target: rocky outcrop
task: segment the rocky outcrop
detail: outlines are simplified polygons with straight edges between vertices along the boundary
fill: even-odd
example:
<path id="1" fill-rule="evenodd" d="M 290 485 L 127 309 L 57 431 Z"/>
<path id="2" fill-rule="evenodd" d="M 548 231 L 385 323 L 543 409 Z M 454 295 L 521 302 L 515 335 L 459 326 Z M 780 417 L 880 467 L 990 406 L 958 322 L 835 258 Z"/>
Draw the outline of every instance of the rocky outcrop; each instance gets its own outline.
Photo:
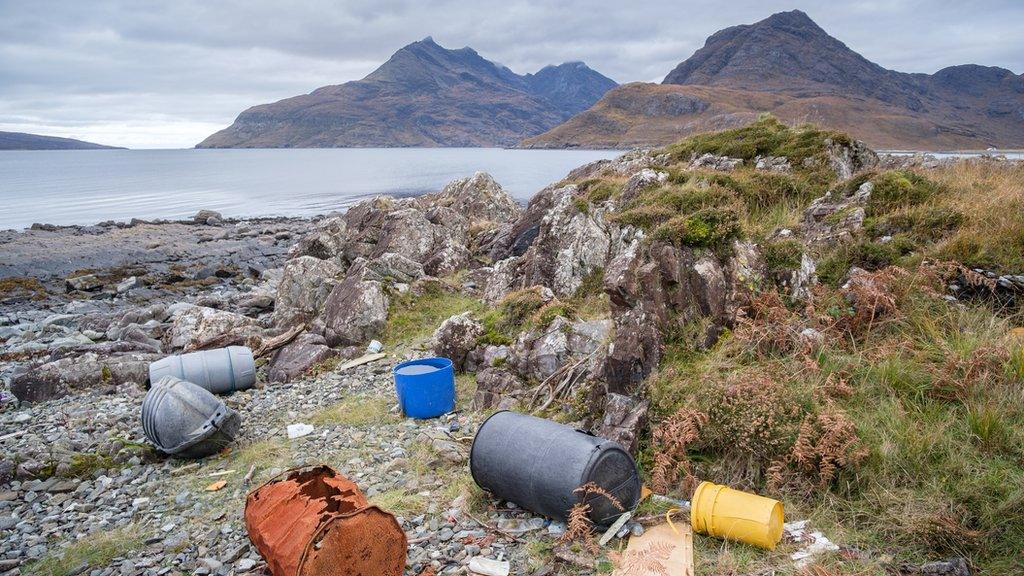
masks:
<path id="1" fill-rule="evenodd" d="M 149 376 L 148 368 L 150 362 L 157 360 L 161 356 L 153 354 L 131 354 L 104 356 L 93 353 L 86 353 L 79 356 L 69 357 L 22 369 L 11 378 L 11 391 L 21 402 L 40 402 L 62 397 L 73 392 L 79 392 L 104 386 L 114 387 L 129 384 L 142 387 L 148 382 Z"/>
<path id="2" fill-rule="evenodd" d="M 829 167 L 833 170 L 839 180 L 847 180 L 857 173 L 877 166 L 879 162 L 879 156 L 863 142 L 856 140 L 845 142 L 837 142 L 830 139 L 826 141 L 826 156 Z"/>
<path id="3" fill-rule="evenodd" d="M 872 182 L 865 182 L 851 191 L 842 186 L 813 201 L 805 211 L 803 217 L 803 236 L 809 246 L 830 246 L 851 240 L 856 233 L 863 227 L 865 216 L 865 208 L 874 188 Z"/>
<path id="4" fill-rule="evenodd" d="M 737 267 L 724 264 L 711 254 L 661 243 L 645 244 L 638 235 L 629 247 L 610 261 L 604 274 L 604 289 L 610 298 L 612 318 L 614 322 L 614 336 L 605 365 L 604 375 L 609 392 L 632 394 L 638 384 L 654 370 L 660 361 L 664 336 L 671 331 L 692 330 L 698 346 L 713 344 L 723 326 L 730 325 L 730 294 L 740 293 L 735 289 L 739 281 L 735 273 Z"/>
<path id="5" fill-rule="evenodd" d="M 477 386 L 473 401 L 473 410 L 491 410 L 514 409 L 522 398 L 522 394 L 526 386 L 524 382 L 510 371 L 504 368 L 491 367 L 483 369 L 476 374 Z"/>
<path id="6" fill-rule="evenodd" d="M 598 436 L 612 440 L 623 446 L 628 451 L 635 454 L 637 450 L 639 438 L 647 424 L 647 415 L 649 404 L 646 400 L 614 393 L 608 393 L 605 400 L 604 415 L 596 432 Z"/>
<path id="7" fill-rule="evenodd" d="M 315 334 L 307 333 L 299 336 L 296 340 L 280 349 L 273 357 L 268 370 L 268 379 L 273 382 L 288 382 L 301 376 L 315 366 L 337 356 L 338 352 L 329 347 L 323 337 Z"/>
<path id="8" fill-rule="evenodd" d="M 386 322 L 391 291 L 403 291 L 423 279 L 442 276 L 479 266 L 481 260 L 486 260 L 499 231 L 508 229 L 523 210 L 487 173 L 477 173 L 472 177 L 454 181 L 437 193 L 407 199 L 375 198 L 355 205 L 342 216 L 324 221 L 314 232 L 299 240 L 285 269 L 278 291 L 278 301 L 274 324 L 281 328 L 308 321 L 330 346 L 362 344 L 379 335 Z"/>
<path id="9" fill-rule="evenodd" d="M 549 287 L 557 296 L 571 296 L 580 287 L 587 276 L 600 270 L 608 258 L 611 240 L 611 231 L 604 217 L 604 210 L 600 208 L 585 211 L 581 211 L 574 201 L 577 191 L 575 184 L 542 192 L 551 195 L 551 206 L 539 223 L 537 236 L 523 257 L 523 286 L 541 285 Z"/>
<path id="10" fill-rule="evenodd" d="M 522 211 L 520 205 L 512 199 L 490 175 L 484 172 L 476 172 L 473 176 L 452 181 L 438 194 L 429 194 L 421 198 L 421 203 L 431 208 L 444 207 L 480 226 L 484 226 L 488 223 L 499 223 L 510 222 L 516 219 Z"/>
<path id="11" fill-rule="evenodd" d="M 477 342 L 483 332 L 483 327 L 471 317 L 471 313 L 467 312 L 450 317 L 442 322 L 432 337 L 434 356 L 449 358 L 457 371 L 463 371 L 468 356 L 477 346 Z"/>
<path id="12" fill-rule="evenodd" d="M 581 372 L 588 372 L 591 367 L 598 365 L 594 360 L 598 353 L 607 343 L 612 325 L 612 321 L 606 319 L 594 320 L 579 320 L 571 321 L 561 316 L 556 316 L 545 328 L 523 331 L 509 349 L 504 365 L 524 379 L 540 382 L 545 380 L 570 363 L 582 363 Z M 500 350 L 494 350 L 496 355 Z"/>
<path id="13" fill-rule="evenodd" d="M 345 270 L 334 261 L 322 259 L 307 255 L 292 259 L 285 265 L 282 277 L 277 289 L 273 319 L 275 326 L 289 326 L 303 322 L 307 322 L 319 314 L 330 293 L 339 282 Z"/>
<path id="14" fill-rule="evenodd" d="M 376 281 L 365 281 L 353 274 L 333 289 L 328 297 L 321 318 L 323 335 L 330 346 L 362 344 L 379 335 L 386 324 L 389 303 L 389 299 L 381 283 Z"/>
<path id="15" fill-rule="evenodd" d="M 172 322 L 165 339 L 169 349 L 190 351 L 212 346 L 219 347 L 231 344 L 244 344 L 250 337 L 259 335 L 262 331 L 254 319 L 236 313 L 188 304 L 171 306 Z"/>

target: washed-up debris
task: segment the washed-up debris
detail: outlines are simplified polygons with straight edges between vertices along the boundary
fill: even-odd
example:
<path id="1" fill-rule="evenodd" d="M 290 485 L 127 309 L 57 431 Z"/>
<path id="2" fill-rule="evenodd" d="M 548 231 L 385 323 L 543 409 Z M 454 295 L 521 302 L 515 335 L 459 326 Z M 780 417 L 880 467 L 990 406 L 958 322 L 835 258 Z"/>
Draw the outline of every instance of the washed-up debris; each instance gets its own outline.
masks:
<path id="1" fill-rule="evenodd" d="M 208 492 L 213 492 L 218 491 L 224 488 L 228 483 L 224 480 L 220 480 L 215 482 L 214 482 L 209 485 L 204 490 Z"/>
<path id="2" fill-rule="evenodd" d="M 612 538 L 617 536 L 621 530 L 627 529 L 625 527 L 626 523 L 632 518 L 632 511 L 626 511 L 612 524 L 602 536 L 598 542 L 599 546 L 604 546 L 608 544 Z"/>
<path id="3" fill-rule="evenodd" d="M 233 441 L 241 425 L 241 417 L 211 393 L 195 384 L 170 376 L 165 376 L 154 384 L 145 397 L 142 407 L 142 423 L 146 437 L 163 453 L 184 458 L 200 458 L 217 453 Z"/>
<path id="4" fill-rule="evenodd" d="M 784 517 L 783 506 L 779 501 L 705 481 L 698 485 L 691 501 L 691 525 L 696 532 L 720 538 L 742 542 L 763 548 L 773 550 L 782 537 Z"/>
<path id="5" fill-rule="evenodd" d="M 648 530 L 641 536 L 631 538 L 625 551 L 620 554 L 614 553 L 610 554 L 616 567 L 612 576 L 694 576 L 692 532 L 691 527 L 683 522 L 678 524 L 662 524 Z"/>
<path id="6" fill-rule="evenodd" d="M 290 439 L 296 439 L 310 434 L 314 431 L 314 427 L 311 425 L 303 423 L 297 423 L 295 424 L 291 424 L 287 426 L 287 437 Z"/>
<path id="7" fill-rule="evenodd" d="M 196 385 L 215 394 L 224 394 L 252 387 L 256 381 L 254 356 L 251 349 L 241 346 L 231 346 L 222 348 L 166 357 L 149 365 L 150 382 L 155 382 L 167 375 L 191 382 Z"/>
<path id="8" fill-rule="evenodd" d="M 470 470 L 475 482 L 498 498 L 512 502 L 531 512 L 563 521 L 567 520 L 571 509 L 579 503 L 589 507 L 589 518 L 597 526 L 608 526 L 625 510 L 634 509 L 642 488 L 634 459 L 617 443 L 590 435 L 551 421 L 523 414 L 503 411 L 494 414 L 479 427 L 470 453 Z M 597 489 L 579 492 L 580 485 L 589 485 Z"/>
<path id="9" fill-rule="evenodd" d="M 493 560 L 477 556 L 471 559 L 469 565 L 470 572 L 482 576 L 508 576 L 511 570 L 510 563 L 506 561 Z"/>
<path id="10" fill-rule="evenodd" d="M 270 480 L 247 496 L 245 511 L 245 525 L 252 543 L 263 558 L 274 576 L 306 576 L 336 574 L 362 574 L 378 576 L 400 576 L 404 573 L 407 551 L 406 536 L 394 516 L 369 503 L 354 482 L 326 465 L 292 469 Z"/>
<path id="11" fill-rule="evenodd" d="M 208 477 L 216 477 L 228 475 L 233 474 L 236 472 L 234 469 L 228 469 L 230 470 L 226 470 L 215 472 L 208 474 Z"/>
<path id="12" fill-rule="evenodd" d="M 435 357 L 412 360 L 394 366 L 393 372 L 398 400 L 403 413 L 408 417 L 422 419 L 436 418 L 455 409 L 455 390 L 453 361 L 446 358 Z"/>
<path id="13" fill-rule="evenodd" d="M 840 550 L 839 546 L 832 542 L 819 531 L 809 531 L 807 528 L 808 520 L 803 520 L 795 522 L 787 523 L 784 526 L 785 533 L 795 542 L 803 546 L 791 555 L 791 559 L 795 561 L 796 567 L 802 567 L 807 565 L 812 561 L 814 556 L 824 552 Z"/>
<path id="14" fill-rule="evenodd" d="M 387 353 L 380 352 L 382 353 L 367 354 L 357 358 L 350 360 L 339 366 L 336 370 L 336 372 L 342 372 L 351 368 L 379 360 L 387 356 Z"/>
<path id="15" fill-rule="evenodd" d="M 382 352 L 384 345 L 380 341 L 376 340 L 372 340 L 367 347 L 366 352 L 368 354 L 376 354 Z"/>

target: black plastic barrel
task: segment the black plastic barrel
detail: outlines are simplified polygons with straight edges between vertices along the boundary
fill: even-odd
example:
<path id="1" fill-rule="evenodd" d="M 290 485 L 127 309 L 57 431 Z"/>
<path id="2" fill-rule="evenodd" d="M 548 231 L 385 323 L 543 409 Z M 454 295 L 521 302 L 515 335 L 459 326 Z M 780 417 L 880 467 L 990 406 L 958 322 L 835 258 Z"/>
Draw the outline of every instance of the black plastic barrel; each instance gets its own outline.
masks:
<path id="1" fill-rule="evenodd" d="M 475 437 L 470 454 L 471 473 L 475 482 L 495 496 L 538 514 L 565 521 L 572 507 L 585 499 L 576 489 L 591 482 L 613 495 L 626 510 L 634 509 L 640 497 L 641 483 L 635 461 L 623 447 L 612 441 L 594 436 L 555 422 L 519 413 L 503 411 L 494 414 L 482 424 Z M 606 497 L 590 494 L 585 500 L 591 507 L 590 519 L 597 525 L 608 525 L 622 513 Z"/>

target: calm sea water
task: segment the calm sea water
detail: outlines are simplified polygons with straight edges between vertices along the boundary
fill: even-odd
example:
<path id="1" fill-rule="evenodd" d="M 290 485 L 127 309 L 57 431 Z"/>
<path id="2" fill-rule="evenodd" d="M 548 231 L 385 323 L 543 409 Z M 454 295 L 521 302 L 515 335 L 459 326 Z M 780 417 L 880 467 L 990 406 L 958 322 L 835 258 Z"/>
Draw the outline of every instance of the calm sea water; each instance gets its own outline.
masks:
<path id="1" fill-rule="evenodd" d="M 0 229 L 28 227 L 34 222 L 57 224 L 92 224 L 107 220 L 188 218 L 201 209 L 217 210 L 229 218 L 280 215 L 305 216 L 343 209 L 364 198 L 382 194 L 406 196 L 440 190 L 449 181 L 481 171 L 488 172 L 514 197 L 524 202 L 543 187 L 564 177 L 571 169 L 594 160 L 619 155 L 617 151 L 468 149 L 439 149 L 158 150 L 42 151 L 0 151 Z"/>

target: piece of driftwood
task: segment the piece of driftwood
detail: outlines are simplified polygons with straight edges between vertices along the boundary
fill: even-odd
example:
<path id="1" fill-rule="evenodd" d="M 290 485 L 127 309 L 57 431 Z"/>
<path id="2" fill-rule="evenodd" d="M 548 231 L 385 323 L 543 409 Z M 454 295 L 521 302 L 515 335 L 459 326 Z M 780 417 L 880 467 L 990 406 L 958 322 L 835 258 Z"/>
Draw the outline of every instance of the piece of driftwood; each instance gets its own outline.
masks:
<path id="1" fill-rule="evenodd" d="M 263 340 L 259 347 L 254 352 L 254 357 L 259 358 L 264 356 L 286 345 L 292 341 L 305 330 L 305 324 L 300 324 L 279 335 Z"/>
<path id="2" fill-rule="evenodd" d="M 367 354 L 349 361 L 337 367 L 336 371 L 341 372 L 354 367 L 376 361 L 387 356 L 387 353 L 380 352 L 382 353 Z"/>

